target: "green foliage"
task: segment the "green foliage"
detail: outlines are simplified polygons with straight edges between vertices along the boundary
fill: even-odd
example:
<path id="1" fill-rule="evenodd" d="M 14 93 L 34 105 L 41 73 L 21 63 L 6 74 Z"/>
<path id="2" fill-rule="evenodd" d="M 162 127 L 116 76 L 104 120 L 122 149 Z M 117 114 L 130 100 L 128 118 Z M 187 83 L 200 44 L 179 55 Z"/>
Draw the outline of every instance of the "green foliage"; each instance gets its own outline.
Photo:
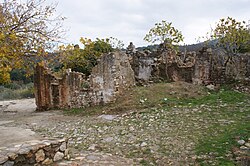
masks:
<path id="1" fill-rule="evenodd" d="M 156 22 L 155 27 L 151 28 L 144 38 L 145 41 L 153 43 L 159 42 L 162 44 L 163 42 L 165 47 L 173 48 L 177 48 L 173 46 L 177 44 L 182 41 L 183 41 L 184 38 L 180 31 L 173 27 L 171 21 L 170 23 L 163 20 L 162 21 L 161 23 L 157 23 Z"/>
<path id="2" fill-rule="evenodd" d="M 0 85 L 6 84 L 10 83 L 10 74 L 9 71 L 10 73 L 9 69 L 7 69 L 3 67 L 1 69 L 1 64 L 0 66 Z"/>
<path id="3" fill-rule="evenodd" d="M 10 73 L 11 82 L 12 81 L 18 81 L 25 84 L 32 82 L 33 78 L 33 76 L 27 76 L 27 72 L 23 69 L 13 69 Z"/>
<path id="4" fill-rule="evenodd" d="M 217 24 L 215 29 L 212 32 L 211 39 L 214 40 L 214 39 L 218 40 L 218 42 L 217 46 L 225 49 L 229 57 L 225 63 L 225 67 L 226 66 L 228 62 L 232 60 L 232 56 L 235 56 L 237 53 L 242 52 L 246 52 L 249 48 L 250 36 L 250 32 L 247 28 L 245 21 L 241 22 L 237 21 L 230 17 L 225 18 L 227 19 L 222 18 Z"/>
<path id="5" fill-rule="evenodd" d="M 74 71 L 81 72 L 88 76 L 89 75 L 91 74 L 92 69 L 97 63 L 97 59 L 104 53 L 108 53 L 114 51 L 114 49 L 118 49 L 118 47 L 120 47 L 122 42 L 115 38 L 110 37 L 112 38 L 101 39 L 97 38 L 94 42 L 90 39 L 86 38 L 80 38 L 80 42 L 85 46 L 82 50 L 78 45 L 73 46 L 73 45 L 64 46 L 60 46 L 59 48 L 59 52 L 61 55 L 62 60 L 61 61 L 65 69 L 70 68 Z"/>
<path id="6" fill-rule="evenodd" d="M 36 62 L 38 57 L 46 54 L 44 50 L 49 49 L 53 47 L 53 43 L 62 37 L 60 37 L 63 31 L 61 28 L 61 22 L 64 18 L 58 16 L 54 17 L 53 15 L 55 11 L 55 5 L 45 5 L 45 0 L 29 0 L 25 1 L 11 0 L 5 0 L 0 3 L 0 30 L 1 28 L 0 37 L 0 83 L 7 83 L 10 81 L 10 77 L 9 73 L 12 69 L 17 68 L 25 68 L 32 73 L 32 65 Z"/>

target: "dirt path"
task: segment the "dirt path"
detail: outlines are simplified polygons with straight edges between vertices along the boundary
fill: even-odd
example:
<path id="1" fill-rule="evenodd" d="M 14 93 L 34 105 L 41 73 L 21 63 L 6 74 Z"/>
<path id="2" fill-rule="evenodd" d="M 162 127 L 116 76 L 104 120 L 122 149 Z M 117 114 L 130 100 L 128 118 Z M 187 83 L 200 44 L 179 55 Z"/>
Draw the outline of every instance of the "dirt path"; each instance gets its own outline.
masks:
<path id="1" fill-rule="evenodd" d="M 36 139 L 57 138 L 64 138 L 70 135 L 69 128 L 65 128 L 64 124 L 68 124 L 75 127 L 84 119 L 83 117 L 69 116 L 65 116 L 62 111 L 58 111 L 38 112 L 35 111 L 36 107 L 34 99 L 26 99 L 22 100 L 0 101 L 0 146 L 6 146 Z M 79 165 L 133 165 L 134 162 L 132 160 L 106 153 L 101 152 L 97 150 L 81 151 L 77 150 L 74 142 L 70 141 L 69 145 L 71 150 L 71 161 L 63 161 L 57 164 L 58 166 L 62 165 L 70 165 L 74 166 Z M 60 131 L 57 132 L 56 129 L 59 125 Z M 91 118 L 84 118 L 89 120 L 92 121 Z M 55 135 L 51 135 L 52 131 Z"/>
<path id="2" fill-rule="evenodd" d="M 35 139 L 38 139 L 40 136 L 30 129 L 28 128 L 22 128 L 19 126 L 15 125 L 11 126 L 17 120 L 17 116 L 21 115 L 22 114 L 31 114 L 31 112 L 34 112 L 35 108 L 34 99 L 26 99 L 28 100 L 4 101 L 0 101 L 0 147 L 12 144 L 19 143 Z"/>
<path id="3" fill-rule="evenodd" d="M 151 157 L 155 152 L 156 161 L 158 161 L 160 165 L 164 164 L 173 165 L 192 162 L 191 159 L 186 156 L 192 148 L 193 142 L 182 138 L 178 136 L 178 129 L 182 127 L 181 123 L 172 119 L 166 122 L 168 127 L 163 130 L 160 127 L 162 121 L 157 121 L 157 116 L 165 116 L 174 117 L 168 114 L 164 113 L 151 116 L 145 115 L 145 117 L 143 112 L 138 114 L 131 113 L 120 115 L 107 115 L 83 117 L 71 116 L 67 116 L 61 111 L 35 112 L 34 99 L 29 99 L 25 100 L 7 101 L 1 103 L 0 132 L 5 133 L 6 134 L 0 135 L 0 139 L 5 140 L 3 144 L 13 143 L 18 140 L 7 139 L 10 137 L 21 138 L 25 135 L 24 140 L 30 140 L 38 137 L 43 138 L 69 138 L 69 144 L 71 151 L 72 161 L 64 161 L 58 165 L 72 165 L 76 164 L 81 165 L 87 164 L 100 165 L 132 165 L 136 163 L 143 163 L 144 159 L 139 157 L 141 153 L 150 154 Z M 166 152 L 160 152 L 162 147 L 160 146 L 164 146 Z M 162 153 L 171 157 L 169 158 L 163 157 Z M 158 122 L 155 124 L 150 125 L 152 121 Z M 12 132 L 8 132 L 5 130 L 12 130 Z M 179 114 L 178 111 L 173 113 Z"/>

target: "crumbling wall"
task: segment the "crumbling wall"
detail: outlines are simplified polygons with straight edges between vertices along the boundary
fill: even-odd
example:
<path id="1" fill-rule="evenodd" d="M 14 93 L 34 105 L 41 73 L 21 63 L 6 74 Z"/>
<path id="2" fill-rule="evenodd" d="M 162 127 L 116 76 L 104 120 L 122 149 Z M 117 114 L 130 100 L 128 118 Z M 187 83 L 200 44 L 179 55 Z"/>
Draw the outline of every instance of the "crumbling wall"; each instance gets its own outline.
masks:
<path id="1" fill-rule="evenodd" d="M 170 49 L 163 47 L 159 47 L 157 51 L 150 52 L 149 50 L 143 51 L 138 51 L 133 48 L 135 48 L 130 42 L 127 53 L 131 59 L 131 65 L 134 71 L 136 80 L 139 85 L 144 84 L 161 81 L 165 81 L 169 82 L 174 81 L 183 81 L 192 83 L 197 84 L 205 84 L 205 85 L 213 83 L 215 84 L 219 84 L 227 82 L 231 80 L 250 80 L 250 55 L 246 54 L 241 54 L 234 56 L 230 62 L 226 66 L 224 65 L 228 57 L 223 50 L 219 49 L 217 50 L 213 50 L 210 48 L 203 48 L 197 52 L 186 52 L 178 53 Z"/>
<path id="2" fill-rule="evenodd" d="M 155 52 L 148 52 L 150 51 L 143 52 L 139 51 L 130 53 L 130 57 L 132 57 L 131 64 L 132 67 L 134 71 L 136 80 L 139 84 L 146 84 L 151 82 L 168 81 L 181 81 L 192 82 L 194 66 L 195 64 L 195 53 L 187 53 L 187 55 L 179 54 L 177 55 L 175 51 L 166 49 L 162 49 Z"/>
<path id="3" fill-rule="evenodd" d="M 89 79 L 90 81 L 90 86 L 92 91 L 96 96 L 93 100 L 93 104 L 98 105 L 98 104 L 107 103 L 111 102 L 115 100 L 117 95 L 118 94 L 122 92 L 129 87 L 133 86 L 135 83 L 135 78 L 134 73 L 130 65 L 128 56 L 124 53 L 120 52 L 113 52 L 115 53 L 105 54 L 101 57 L 100 61 L 97 66 L 94 67 L 91 74 Z"/>
<path id="4" fill-rule="evenodd" d="M 131 65 L 134 72 L 135 78 L 137 83 L 143 84 L 144 83 L 151 81 L 153 76 L 155 72 L 155 66 L 157 66 L 156 61 L 156 59 L 152 55 L 144 53 L 145 52 L 140 52 L 136 51 L 138 52 L 132 52 L 134 53 L 130 54 L 131 60 Z"/>
<path id="5" fill-rule="evenodd" d="M 218 84 L 223 83 L 229 80 L 238 79 L 250 80 L 250 55 L 245 54 L 233 57 L 232 62 L 225 67 L 225 63 L 227 56 L 221 52 L 215 51 L 211 49 L 204 48 L 198 52 L 188 52 L 178 53 L 175 51 L 165 48 L 160 48 L 156 51 L 137 51 L 131 42 L 126 52 L 116 52 L 103 55 L 99 60 L 98 64 L 94 67 L 90 76 L 87 79 L 84 74 L 68 70 L 62 77 L 56 77 L 49 69 L 39 65 L 36 68 L 34 84 L 35 84 L 35 92 L 36 102 L 38 110 L 43 110 L 55 108 L 73 108 L 86 107 L 94 105 L 100 105 L 112 102 L 116 100 L 117 94 L 122 93 L 129 87 L 134 85 L 135 83 L 142 85 L 154 82 L 165 81 L 180 81 L 191 82 L 195 84 L 208 84 L 213 83 Z"/>
<path id="6" fill-rule="evenodd" d="M 84 74 L 77 72 L 72 72 L 69 70 L 67 70 L 63 77 L 57 77 L 47 68 L 41 65 L 37 65 L 35 73 L 35 77 L 34 81 L 37 110 L 44 110 L 58 108 L 74 108 L 87 107 L 92 105 L 96 105 L 108 103 L 113 101 L 116 99 L 116 95 L 123 92 L 126 89 L 135 84 L 135 80 L 134 73 L 130 65 L 128 57 L 125 53 L 116 52 L 114 53 L 106 54 L 102 56 L 98 63 L 94 68 L 89 78 L 85 78 Z"/>
<path id="7" fill-rule="evenodd" d="M 204 48 L 198 52 L 195 59 L 196 59 L 194 67 L 194 74 L 192 80 L 193 83 L 196 84 L 209 84 L 211 81 L 211 67 L 212 51 L 213 50 Z"/>
<path id="8" fill-rule="evenodd" d="M 66 108 L 71 107 L 78 104 L 80 107 L 83 103 L 81 101 L 79 104 L 77 100 L 79 92 L 81 89 L 81 85 L 84 79 L 84 74 L 76 72 L 72 72 L 69 70 L 67 70 L 63 77 L 58 77 L 53 74 L 50 69 L 44 66 L 45 65 L 39 65 L 39 63 L 36 67 L 35 71 L 34 80 L 35 96 L 37 108 L 38 111 L 46 110 L 54 108 Z"/>
<path id="9" fill-rule="evenodd" d="M 235 56 L 233 56 L 231 60 L 225 65 L 226 62 L 229 57 L 228 56 L 224 51 L 220 50 L 212 50 L 211 58 L 210 59 L 210 80 L 215 83 L 220 84 L 221 84 L 237 80 L 245 81 L 249 81 L 250 79 L 250 55 L 248 54 L 239 54 Z"/>

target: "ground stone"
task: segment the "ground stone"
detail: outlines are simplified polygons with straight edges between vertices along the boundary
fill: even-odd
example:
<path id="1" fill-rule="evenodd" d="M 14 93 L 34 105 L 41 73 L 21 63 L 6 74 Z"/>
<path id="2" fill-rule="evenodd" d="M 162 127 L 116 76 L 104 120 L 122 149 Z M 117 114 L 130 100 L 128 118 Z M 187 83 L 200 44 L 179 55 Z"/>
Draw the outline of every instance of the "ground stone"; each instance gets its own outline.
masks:
<path id="1" fill-rule="evenodd" d="M 207 85 L 206 88 L 208 88 L 210 90 L 215 90 L 215 86 L 211 84 L 209 85 Z"/>
<path id="2" fill-rule="evenodd" d="M 88 150 L 95 151 L 96 150 L 96 146 L 98 145 L 95 144 L 93 144 L 89 146 Z"/>
<path id="3" fill-rule="evenodd" d="M 236 142 L 238 142 L 238 144 L 243 145 L 245 144 L 245 141 L 244 140 L 240 140 Z"/>
<path id="4" fill-rule="evenodd" d="M 103 142 L 111 142 L 115 139 L 112 137 L 106 137 L 108 138 L 104 138 Z"/>
<path id="5" fill-rule="evenodd" d="M 66 142 L 63 142 L 60 147 L 60 151 L 64 151 L 63 152 L 66 150 L 67 146 L 66 147 Z"/>
<path id="6" fill-rule="evenodd" d="M 44 161 L 45 157 L 45 154 L 43 150 L 42 149 L 40 150 L 35 154 L 36 158 L 36 161 L 39 162 Z"/>
<path id="7" fill-rule="evenodd" d="M 8 160 L 8 157 L 4 156 L 1 156 L 0 154 L 0 164 L 2 164 Z"/>
<path id="8" fill-rule="evenodd" d="M 60 152 L 57 152 L 54 157 L 53 160 L 56 161 L 62 160 L 64 156 L 64 154 Z"/>
<path id="9" fill-rule="evenodd" d="M 86 159 L 95 161 L 100 159 L 100 157 L 95 155 L 88 155 L 86 158 Z"/>
<path id="10" fill-rule="evenodd" d="M 14 164 L 14 162 L 12 161 L 7 161 L 7 162 L 2 165 L 5 166 L 13 166 Z"/>
<path id="11" fill-rule="evenodd" d="M 248 147 L 244 146 L 241 146 L 240 149 L 243 150 L 248 150 Z"/>
<path id="12" fill-rule="evenodd" d="M 250 148 L 250 143 L 245 143 L 245 146 L 249 148 Z"/>
<path id="13" fill-rule="evenodd" d="M 147 143 L 146 142 L 142 142 L 140 146 L 143 147 L 147 146 Z"/>
<path id="14" fill-rule="evenodd" d="M 42 165 L 51 165 L 53 162 L 53 160 L 48 158 L 46 159 L 42 162 Z"/>
<path id="15" fill-rule="evenodd" d="M 112 121 L 113 120 L 118 116 L 115 115 L 100 115 L 99 118 L 106 120 Z"/>

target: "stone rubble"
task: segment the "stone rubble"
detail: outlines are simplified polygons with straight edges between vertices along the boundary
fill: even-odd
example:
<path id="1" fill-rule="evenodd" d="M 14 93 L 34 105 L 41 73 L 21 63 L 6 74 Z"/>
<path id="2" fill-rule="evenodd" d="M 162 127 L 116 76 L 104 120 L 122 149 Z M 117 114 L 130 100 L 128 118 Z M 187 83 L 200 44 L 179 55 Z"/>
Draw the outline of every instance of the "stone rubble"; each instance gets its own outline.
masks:
<path id="1" fill-rule="evenodd" d="M 235 147 L 233 150 L 233 154 L 235 157 L 238 165 L 242 166 L 246 166 L 250 165 L 250 138 L 247 139 L 249 140 L 244 140 L 242 139 L 237 141 L 237 142 L 239 146 L 240 147 Z"/>
<path id="2" fill-rule="evenodd" d="M 49 140 L 36 140 L 23 142 L 22 144 L 12 145 L 11 145 L 7 147 L 0 147 L 0 166 L 13 166 L 13 165 L 17 166 L 30 165 L 30 166 L 34 165 L 38 166 L 43 165 L 50 165 L 55 162 L 64 159 L 65 156 L 68 156 L 65 154 L 67 150 L 68 152 L 67 145 L 67 140 L 64 139 L 60 140 L 51 139 Z"/>

